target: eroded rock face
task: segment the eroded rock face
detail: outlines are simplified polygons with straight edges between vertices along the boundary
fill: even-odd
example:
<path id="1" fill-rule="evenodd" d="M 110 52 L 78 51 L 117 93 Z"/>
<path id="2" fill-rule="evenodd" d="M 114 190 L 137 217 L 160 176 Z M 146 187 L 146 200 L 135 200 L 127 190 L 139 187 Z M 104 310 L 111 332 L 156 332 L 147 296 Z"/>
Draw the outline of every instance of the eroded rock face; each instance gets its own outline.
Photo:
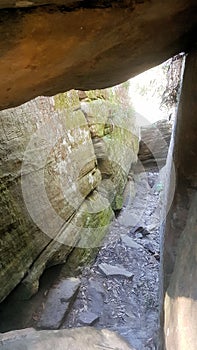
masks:
<path id="1" fill-rule="evenodd" d="M 33 6 L 44 5 L 46 1 L 21 1 L 1 0 L 0 23 L 1 58 L 0 62 L 1 86 L 0 109 L 18 105 L 40 94 L 51 95 L 74 87 L 84 89 L 104 87 L 120 82 L 157 64 L 180 51 L 189 51 L 194 45 L 196 18 L 196 0 L 138 1 L 113 1 L 113 6 L 107 1 L 94 1 L 90 8 L 87 1 L 49 1 L 50 6 Z M 174 152 L 176 169 L 178 173 L 175 198 L 167 220 L 164 250 L 164 256 L 165 328 L 166 345 L 168 350 L 179 349 L 182 345 L 196 350 L 195 338 L 196 316 L 192 311 L 196 312 L 196 239 L 190 231 L 196 228 L 193 219 L 194 211 L 189 212 L 188 207 L 193 200 L 196 189 L 196 89 L 195 83 L 196 55 L 192 55 L 188 60 L 184 87 L 179 115 L 177 131 L 176 147 Z M 24 284 L 31 293 L 37 290 L 39 277 L 46 265 L 60 261 L 71 249 L 56 242 L 54 246 L 50 237 L 44 235 L 34 226 L 22 201 L 19 174 L 24 150 L 32 133 L 39 129 L 39 124 L 43 125 L 42 118 L 39 114 L 39 108 L 35 108 L 35 115 L 24 112 L 22 107 L 19 116 L 2 113 L 2 138 L 3 180 L 1 184 L 3 211 L 1 217 L 2 222 L 1 285 L 1 301 L 24 276 L 26 270 L 31 267 Z M 92 165 L 96 160 L 89 133 L 87 143 L 90 147 L 90 156 L 91 160 L 82 172 L 80 179 L 84 179 L 86 192 L 93 191 L 93 197 L 101 199 L 99 193 L 94 189 L 101 179 L 100 172 Z M 53 156 L 63 153 L 61 143 L 54 153 L 49 155 L 46 171 L 46 181 L 47 195 L 53 200 L 53 205 L 63 219 L 67 214 L 65 210 L 61 211 L 61 193 L 58 193 L 59 200 L 55 200 L 52 189 L 48 185 L 53 180 Z M 70 135 L 70 139 L 66 140 L 67 150 L 73 143 L 74 135 Z M 79 214 L 74 220 L 86 222 L 87 217 Z M 13 342 L 3 343 L 9 349 L 13 349 Z M 188 218 L 188 223 L 183 235 L 182 230 Z M 64 240 L 66 234 L 64 230 L 60 232 Z M 182 256 L 183 242 L 186 246 L 185 252 Z M 75 112 L 78 117 L 84 118 L 83 114 Z M 107 221 L 111 214 L 107 209 Z M 14 261 L 17 266 L 13 274 Z M 75 230 L 71 238 L 76 238 Z M 68 210 L 72 211 L 71 206 L 67 205 Z M 92 222 L 97 219 L 93 215 Z M 18 121 L 13 124 L 13 118 Z M 89 170 L 91 176 L 86 176 Z M 48 111 L 46 117 L 50 119 Z M 28 138 L 22 136 L 27 133 Z M 54 342 L 52 348 L 58 344 Z M 85 124 L 84 131 L 88 130 Z M 27 117 L 27 122 L 22 123 Z M 184 343 L 187 338 L 189 343 Z"/>
<path id="2" fill-rule="evenodd" d="M 125 341 L 114 332 L 105 329 L 103 330 L 97 330 L 93 328 L 89 327 L 83 328 L 69 329 L 54 331 L 36 331 L 30 328 L 25 330 L 17 331 L 13 331 L 1 336 L 0 339 L 0 350 L 19 350 L 23 349 L 32 350 L 44 350 L 42 349 L 54 350 L 55 348 L 59 349 L 70 350 L 90 350 L 105 349 L 130 350 L 135 349 L 128 345 L 126 341 Z"/>
<path id="3" fill-rule="evenodd" d="M 171 123 L 166 120 L 162 120 L 155 123 L 145 127 L 141 127 L 141 137 L 139 151 L 138 156 L 139 160 L 142 164 L 145 169 L 157 167 L 161 168 L 165 165 L 166 161 L 171 137 L 172 127 Z"/>
<path id="4" fill-rule="evenodd" d="M 18 290 L 19 297 L 28 298 L 38 290 L 40 277 L 46 267 L 67 261 L 69 271 L 72 275 L 74 270 L 84 264 L 88 263 L 96 253 L 107 231 L 108 226 L 114 215 L 113 209 L 121 208 L 121 199 L 130 165 L 135 162 L 138 149 L 138 136 L 131 131 L 135 124 L 131 111 L 129 115 L 118 105 L 105 100 L 87 101 L 80 104 L 78 91 L 72 91 L 65 94 L 61 94 L 50 98 L 40 97 L 14 109 L 5 110 L 0 113 L 1 121 L 3 127 L 1 131 L 2 144 L 1 153 L 1 234 L 0 238 L 1 246 L 0 258 L 1 262 L 0 278 L 1 284 L 0 300 L 4 299 L 17 284 L 22 280 Z M 109 171 L 107 179 L 103 178 L 102 167 L 99 166 L 100 156 L 95 151 L 92 141 L 94 136 L 93 129 L 101 130 L 96 135 L 101 139 L 107 136 L 106 160 Z"/>
<path id="5" fill-rule="evenodd" d="M 86 116 L 90 130 L 95 152 L 98 162 L 98 169 L 100 170 L 102 177 L 102 182 L 99 184 L 98 189 L 110 202 L 114 210 L 122 209 L 123 200 L 122 195 L 126 182 L 131 163 L 136 163 L 139 146 L 139 131 L 135 124 L 135 120 L 133 116 L 133 111 L 131 108 L 122 106 L 122 108 L 117 104 L 106 101 L 104 104 L 102 100 L 97 100 L 90 103 L 82 102 L 82 109 Z"/>
<path id="6" fill-rule="evenodd" d="M 91 6 L 89 1 L 54 1 L 48 3 L 53 5 L 33 7 L 36 4 L 41 5 L 49 2 L 43 1 L 3 1 L 0 13 L 0 37 L 1 55 L 0 64 L 1 86 L 0 108 L 2 109 L 18 105 L 39 95 L 53 95 L 58 92 L 66 91 L 75 88 L 85 90 L 115 85 L 161 62 L 177 53 L 188 49 L 194 39 L 196 18 L 196 0 L 138 1 L 94 1 Z"/>
<path id="7" fill-rule="evenodd" d="M 64 260 L 66 255 L 71 251 L 77 240 L 71 229 L 69 237 L 67 227 L 62 228 L 65 222 L 69 225 L 70 219 L 75 214 L 87 195 L 94 189 L 101 179 L 100 173 L 96 168 L 96 159 L 86 119 L 81 111 L 71 112 L 67 111 L 66 116 L 62 116 L 62 112 L 55 108 L 53 99 L 49 99 L 41 97 L 13 110 L 8 110 L 1 112 L 1 122 L 3 126 L 1 130 L 2 143 L 1 156 L 1 278 L 2 287 L 0 299 L 4 298 L 25 275 L 28 269 L 32 267 L 34 276 L 31 294 L 38 289 L 38 277 L 46 266 Z M 34 271 L 34 263 L 39 255 L 39 262 Z M 71 199 L 72 197 L 76 199 L 75 204 Z M 46 246 L 47 250 L 40 255 Z M 22 188 L 20 176 L 22 172 Z M 55 236 L 57 241 L 51 241 Z M 61 243 L 65 243 L 64 247 Z"/>

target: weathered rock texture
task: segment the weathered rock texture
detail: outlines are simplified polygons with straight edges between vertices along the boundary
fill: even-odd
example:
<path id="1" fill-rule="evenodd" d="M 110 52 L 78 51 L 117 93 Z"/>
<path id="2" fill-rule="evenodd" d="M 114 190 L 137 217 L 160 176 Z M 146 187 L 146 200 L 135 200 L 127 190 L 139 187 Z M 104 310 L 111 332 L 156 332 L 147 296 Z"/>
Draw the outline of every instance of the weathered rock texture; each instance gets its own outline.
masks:
<path id="1" fill-rule="evenodd" d="M 189 53 L 186 62 L 182 91 L 179 105 L 178 116 L 174 141 L 174 149 L 173 156 L 176 173 L 176 181 L 175 194 L 172 205 L 167 217 L 164 241 L 163 267 L 164 271 L 164 297 L 165 303 L 164 307 L 165 333 L 165 346 L 167 350 L 178 350 L 187 349 L 196 350 L 197 318 L 197 291 L 196 287 L 197 275 L 197 212 L 197 199 L 196 195 L 197 183 L 197 150 L 196 146 L 197 124 L 197 120 L 196 116 L 197 110 L 196 104 L 197 96 L 196 76 L 197 72 L 197 51 Z M 173 194 L 171 181 L 168 198 L 170 201 Z"/>
<path id="2" fill-rule="evenodd" d="M 1 283 L 0 300 L 4 299 L 13 288 L 22 280 L 18 295 L 27 298 L 38 290 L 40 276 L 46 267 L 67 261 L 68 269 L 71 274 L 77 267 L 90 261 L 98 249 L 114 214 L 112 208 L 116 209 L 121 207 L 123 191 L 130 166 L 136 161 L 138 149 L 138 136 L 133 133 L 134 125 L 132 111 L 127 112 L 116 103 L 100 100 L 83 102 L 81 107 L 77 90 L 50 98 L 40 97 L 14 109 L 5 110 L 0 113 L 2 127 L 1 134 L 2 143 L 1 150 L 1 217 L 0 256 L 1 262 L 0 279 Z M 98 166 L 103 159 L 100 151 L 95 152 L 91 138 L 95 136 L 106 143 L 105 158 L 102 162 L 107 162 L 107 179 L 104 178 L 105 166 Z M 93 130 L 97 130 L 95 135 Z"/>
<path id="3" fill-rule="evenodd" d="M 165 120 L 160 121 L 145 127 L 141 127 L 141 137 L 138 158 L 142 165 L 144 169 L 157 167 L 159 168 L 164 166 L 166 162 L 171 136 L 172 126 L 169 122 Z"/>
<path id="4" fill-rule="evenodd" d="M 102 175 L 102 181 L 98 188 L 101 193 L 106 197 L 107 197 L 111 204 L 113 209 L 121 209 L 123 200 L 122 195 L 127 180 L 127 176 L 130 168 L 131 158 L 133 163 L 137 161 L 137 153 L 139 148 L 138 135 L 138 130 L 135 125 L 135 121 L 132 117 L 132 109 L 122 107 L 122 109 L 120 109 L 119 105 L 108 102 L 104 104 L 101 99 L 90 103 L 82 103 L 82 109 L 87 117 L 88 124 L 90 128 L 91 135 L 98 161 L 98 168 Z"/>
<path id="5" fill-rule="evenodd" d="M 18 105 L 39 95 L 53 95 L 58 92 L 62 92 L 74 88 L 85 90 L 110 86 L 121 82 L 149 68 L 182 51 L 189 49 L 195 37 L 196 13 L 196 0 L 177 0 L 129 1 L 125 0 L 115 1 L 96 0 L 92 1 L 8 1 L 1 2 L 0 21 L 0 45 L 1 49 L 0 68 L 1 79 L 0 84 L 1 91 L 0 104 L 1 109 Z M 34 5 L 51 4 L 47 6 L 34 6 Z"/>
<path id="6" fill-rule="evenodd" d="M 69 329 L 54 331 L 36 331 L 31 328 L 24 330 L 10 332 L 0 336 L 0 350 L 19 350 L 23 349 L 32 350 L 44 350 L 42 349 L 54 350 L 55 348 L 59 349 L 70 350 L 89 350 L 106 349 L 129 350 L 133 349 L 120 337 L 114 332 L 107 330 L 97 330 L 88 326 L 83 328 Z"/>
<path id="7" fill-rule="evenodd" d="M 189 52 L 194 46 L 196 31 L 196 0 L 108 1 L 103 0 L 87 1 L 48 1 L 21 1 L 3 0 L 0 5 L 0 47 L 1 53 L 0 64 L 1 86 L 0 109 L 18 105 L 39 95 L 52 95 L 72 88 L 89 89 L 109 86 L 118 83 L 159 63 L 181 51 Z M 34 108 L 30 101 L 27 108 L 21 107 L 19 114 L 11 110 L 2 113 L 2 144 L 1 148 L 2 156 L 1 198 L 3 210 L 1 216 L 2 223 L 1 230 L 1 300 L 25 277 L 24 283 L 29 294 L 37 290 L 39 277 L 45 266 L 62 261 L 70 252 L 72 244 L 80 241 L 82 223 L 87 227 L 89 220 L 93 228 L 103 220 L 102 228 L 109 222 L 112 212 L 109 200 L 95 189 L 101 182 L 101 173 L 95 165 L 96 159 L 88 125 L 84 115 L 79 109 L 67 115 L 68 125 L 63 124 L 62 129 L 58 129 L 60 136 L 60 142 L 52 146 L 53 151 L 47 155 L 45 168 L 38 160 L 42 159 L 43 151 L 48 148 L 46 134 L 53 135 L 53 131 L 57 129 L 57 120 L 64 118 L 64 113 L 54 113 L 55 99 L 45 115 L 41 116 L 39 106 L 44 99 L 38 98 Z M 193 234 L 195 227 L 193 203 L 189 212 L 190 204 L 195 201 L 196 181 L 196 73 L 196 53 L 188 56 L 176 132 L 174 158 L 177 175 L 175 198 L 167 219 L 164 247 L 165 334 L 166 348 L 172 350 L 188 349 L 196 350 L 195 335 L 196 317 L 196 239 Z M 40 214 L 40 205 L 26 198 L 26 203 L 35 208 L 35 218 L 50 231 L 51 238 L 42 233 L 33 223 L 23 202 L 19 178 L 23 155 L 31 135 L 42 128 L 45 120 L 52 121 L 50 130 L 44 128 L 40 139 L 35 139 L 32 158 L 27 151 L 24 180 L 29 178 L 29 174 L 35 174 L 26 194 L 35 199 L 35 193 L 39 194 L 41 204 L 43 194 L 38 185 L 44 167 L 47 196 L 58 215 L 58 224 L 63 220 L 59 235 L 54 229 L 56 222 L 54 212 L 47 209 L 45 214 L 50 216 L 50 224 Z M 68 178 L 63 166 L 66 155 L 72 164 L 72 150 L 77 153 L 83 143 L 88 149 L 86 162 L 83 154 L 75 165 L 75 171 Z M 78 184 L 80 196 L 75 196 L 77 188 L 65 186 L 66 196 L 62 196 L 61 181 L 55 182 L 62 170 L 67 180 Z M 71 130 L 74 122 L 76 132 L 68 134 L 65 130 Z M 106 210 L 97 211 L 98 215 L 93 215 L 95 206 Z M 91 218 L 87 217 L 87 207 L 92 213 Z M 70 240 L 69 245 L 60 245 L 66 240 Z M 81 241 L 83 247 L 90 240 Z M 186 247 L 183 255 L 182 249 L 183 242 Z M 58 241 L 51 240 L 58 234 Z M 70 228 L 72 214 L 74 222 Z"/>

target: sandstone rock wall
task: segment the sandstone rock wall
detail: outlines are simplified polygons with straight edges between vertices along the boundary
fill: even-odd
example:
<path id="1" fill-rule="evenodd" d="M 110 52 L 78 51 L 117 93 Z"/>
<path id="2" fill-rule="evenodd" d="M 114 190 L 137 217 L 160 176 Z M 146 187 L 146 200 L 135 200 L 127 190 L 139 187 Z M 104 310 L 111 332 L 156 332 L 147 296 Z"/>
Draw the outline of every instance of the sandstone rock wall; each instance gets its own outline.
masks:
<path id="1" fill-rule="evenodd" d="M 2 128 L 1 133 L 1 216 L 0 256 L 1 262 L 0 278 L 1 284 L 0 300 L 4 299 L 13 288 L 22 280 L 19 290 L 21 297 L 27 298 L 37 291 L 39 284 L 39 278 L 45 268 L 52 265 L 67 261 L 69 268 L 72 271 L 80 265 L 88 262 L 97 251 L 113 216 L 113 209 L 121 208 L 122 194 L 130 165 L 135 162 L 138 149 L 138 136 L 135 130 L 135 124 L 131 110 L 129 114 L 117 104 L 99 98 L 95 95 L 96 101 L 91 100 L 80 102 L 78 91 L 72 91 L 65 94 L 61 94 L 50 98 L 40 97 L 16 108 L 2 111 L 0 115 Z M 105 157 L 95 150 L 92 140 L 96 137 L 106 143 Z"/>
<path id="2" fill-rule="evenodd" d="M 182 90 L 178 109 L 177 124 L 175 129 L 174 142 L 173 160 L 176 173 L 175 182 L 175 194 L 172 190 L 172 175 L 168 196 L 168 202 L 173 199 L 172 205 L 166 219 L 166 225 L 164 237 L 164 247 L 162 263 L 163 270 L 164 294 L 164 333 L 165 345 L 163 347 L 168 350 L 181 349 L 196 350 L 197 300 L 196 286 L 197 272 L 197 241 L 196 236 L 197 220 L 197 199 L 196 195 L 197 183 L 197 152 L 196 145 L 197 125 L 196 110 L 197 91 L 195 78 L 197 71 L 197 53 L 195 49 L 187 57 L 186 62 Z"/>
<path id="3" fill-rule="evenodd" d="M 142 164 L 145 169 L 149 168 L 162 167 L 165 165 L 167 157 L 171 136 L 172 128 L 172 124 L 166 120 L 162 120 L 155 123 L 145 127 L 141 127 L 141 137 L 138 156 L 139 160 Z"/>
<path id="4" fill-rule="evenodd" d="M 0 101 L 0 109 L 16 106 L 40 95 L 53 95 L 60 92 L 67 91 L 73 88 L 86 90 L 110 86 L 120 83 L 137 74 L 162 62 L 180 52 L 189 50 L 195 40 L 196 26 L 196 0 L 157 0 L 147 1 L 129 0 L 111 1 L 106 0 L 84 1 L 66 0 L 34 1 L 22 1 L 2 0 L 0 4 L 0 74 L 1 78 L 0 83 L 1 92 Z"/>
<path id="5" fill-rule="evenodd" d="M 124 108 L 120 109 L 119 105 L 114 103 L 114 104 L 107 101 L 104 105 L 100 99 L 91 103 L 82 103 L 82 109 L 87 117 L 88 125 L 89 125 L 95 151 L 98 161 L 98 168 L 102 175 L 102 181 L 98 188 L 101 193 L 109 199 L 113 209 L 121 209 L 122 205 L 122 195 L 126 182 L 131 162 L 134 163 L 137 161 L 137 153 L 139 148 L 138 141 L 139 136 L 137 127 L 135 125 L 135 121 L 132 116 L 133 112 L 131 108 Z"/>
<path id="6" fill-rule="evenodd" d="M 50 95 L 74 88 L 89 89 L 110 86 L 137 74 L 182 51 L 189 52 L 195 47 L 196 37 L 196 0 L 110 1 L 101 0 L 90 1 L 37 0 L 27 1 L 2 0 L 0 6 L 0 65 L 1 85 L 0 108 L 3 109 L 19 105 L 30 99 L 40 95 Z M 166 349 L 171 350 L 185 348 L 196 349 L 194 334 L 196 322 L 196 283 L 195 279 L 196 267 L 196 244 L 193 232 L 196 226 L 192 219 L 194 210 L 188 211 L 190 204 L 194 202 L 196 187 L 196 89 L 195 83 L 196 55 L 189 58 L 185 75 L 185 83 L 179 111 L 174 156 L 177 174 L 177 182 L 175 198 L 167 219 L 163 256 L 165 307 L 165 329 Z M 34 225 L 22 200 L 20 173 L 23 155 L 30 138 L 44 123 L 43 117 L 39 114 L 40 108 L 35 107 L 35 116 L 22 107 L 18 114 L 13 110 L 3 111 L 1 117 L 1 157 L 2 161 L 1 180 L 1 264 L 1 300 L 26 276 L 26 286 L 29 278 L 30 294 L 37 289 L 39 276 L 46 265 L 62 260 L 71 250 L 71 246 L 64 246 L 45 235 Z M 58 237 L 64 241 L 68 236 L 70 221 L 63 219 L 71 214 L 77 222 L 81 220 L 80 211 L 76 212 L 60 192 L 48 185 L 52 183 L 57 189 L 56 179 L 64 159 L 58 160 L 59 170 L 54 168 L 53 157 L 64 154 L 63 140 L 49 156 L 45 167 L 47 196 L 52 200 L 52 206 L 59 212 L 58 223 L 61 217 L 64 223 Z M 101 183 L 101 173 L 95 165 L 96 159 L 89 134 L 84 142 L 89 149 L 90 158 L 87 166 L 76 165 L 76 173 L 80 174 L 77 184 L 81 182 L 82 194 L 73 205 L 84 205 L 82 199 L 94 190 L 93 196 L 99 196 L 96 186 Z M 46 135 L 43 134 L 39 145 L 35 142 L 36 162 L 46 145 Z M 78 150 L 75 135 L 70 134 L 64 141 L 69 149 Z M 35 200 L 35 216 L 45 226 L 48 222 L 40 214 L 39 206 Z M 78 119 L 84 120 L 83 133 L 89 132 L 84 115 L 75 111 Z M 40 178 L 42 166 L 38 168 L 29 162 L 30 169 L 35 168 L 34 174 L 38 174 L 36 181 Z M 31 193 L 38 192 L 42 201 L 42 196 L 34 182 L 30 182 Z M 74 232 L 70 238 L 79 241 L 77 225 L 74 225 Z M 56 233 L 50 223 L 47 227 L 54 238 Z M 28 178 L 28 158 L 23 179 Z M 187 248 L 182 256 L 182 248 L 177 252 L 177 246 L 183 247 L 184 243 Z M 75 188 L 71 188 L 72 197 L 66 190 L 68 198 L 74 198 Z M 53 210 L 49 221 L 56 224 Z M 50 112 L 45 115 L 46 119 L 52 120 Z M 87 223 L 88 219 L 85 213 L 82 220 Z M 107 216 L 111 216 L 109 207 Z M 39 105 L 42 99 L 37 99 Z M 59 199 L 54 198 L 55 193 Z"/>

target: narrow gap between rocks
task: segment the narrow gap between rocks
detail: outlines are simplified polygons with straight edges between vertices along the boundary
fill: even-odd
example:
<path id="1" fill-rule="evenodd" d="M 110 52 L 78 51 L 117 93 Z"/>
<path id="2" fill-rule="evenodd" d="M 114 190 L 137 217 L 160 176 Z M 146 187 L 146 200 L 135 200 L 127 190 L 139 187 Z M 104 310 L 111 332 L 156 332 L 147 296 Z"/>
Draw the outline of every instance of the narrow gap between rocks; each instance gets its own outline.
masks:
<path id="1" fill-rule="evenodd" d="M 123 197 L 123 205 L 110 226 L 109 232 L 100 248 L 94 263 L 84 268 L 80 274 L 68 276 L 68 271 L 61 265 L 50 268 L 41 276 L 39 292 L 29 300 L 19 300 L 17 287 L 0 305 L 0 332 L 29 327 L 34 327 L 38 329 L 55 329 L 87 326 L 93 326 L 97 328 L 107 328 L 121 334 L 136 350 L 151 349 L 157 349 L 157 335 L 159 324 L 159 275 L 160 253 L 160 230 L 163 220 L 162 205 L 164 200 L 166 171 L 165 166 L 177 100 L 179 85 L 173 86 L 173 82 L 170 76 L 165 92 L 152 77 L 147 86 L 136 83 L 135 88 L 141 89 L 141 95 L 149 98 L 154 88 L 162 99 L 163 105 L 173 107 L 164 111 L 165 119 L 158 121 L 152 119 L 155 123 L 140 118 L 141 140 L 137 164 L 130 170 Z M 157 131 L 162 139 L 158 141 Z M 131 96 L 134 88 L 131 83 Z M 150 115 L 154 112 L 146 109 Z M 141 114 L 137 113 L 136 119 Z M 180 76 L 178 82 L 180 85 Z"/>

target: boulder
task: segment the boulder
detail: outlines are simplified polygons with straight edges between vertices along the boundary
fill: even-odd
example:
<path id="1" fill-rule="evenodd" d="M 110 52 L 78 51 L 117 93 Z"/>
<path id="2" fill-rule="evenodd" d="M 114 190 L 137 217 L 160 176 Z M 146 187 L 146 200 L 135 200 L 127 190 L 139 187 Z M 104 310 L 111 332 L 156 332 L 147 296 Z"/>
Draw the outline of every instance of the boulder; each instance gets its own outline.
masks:
<path id="1" fill-rule="evenodd" d="M 18 331 L 14 331 L 3 334 L 0 337 L 0 350 L 19 350 L 23 349 L 32 350 L 41 350 L 45 349 L 50 350 L 58 349 L 71 350 L 95 350 L 99 349 L 130 350 L 135 349 L 128 345 L 128 343 L 115 333 L 110 331 L 106 329 L 101 330 L 97 330 L 91 327 L 83 327 L 85 328 L 68 329 L 52 331 L 36 331 L 31 328 Z"/>

